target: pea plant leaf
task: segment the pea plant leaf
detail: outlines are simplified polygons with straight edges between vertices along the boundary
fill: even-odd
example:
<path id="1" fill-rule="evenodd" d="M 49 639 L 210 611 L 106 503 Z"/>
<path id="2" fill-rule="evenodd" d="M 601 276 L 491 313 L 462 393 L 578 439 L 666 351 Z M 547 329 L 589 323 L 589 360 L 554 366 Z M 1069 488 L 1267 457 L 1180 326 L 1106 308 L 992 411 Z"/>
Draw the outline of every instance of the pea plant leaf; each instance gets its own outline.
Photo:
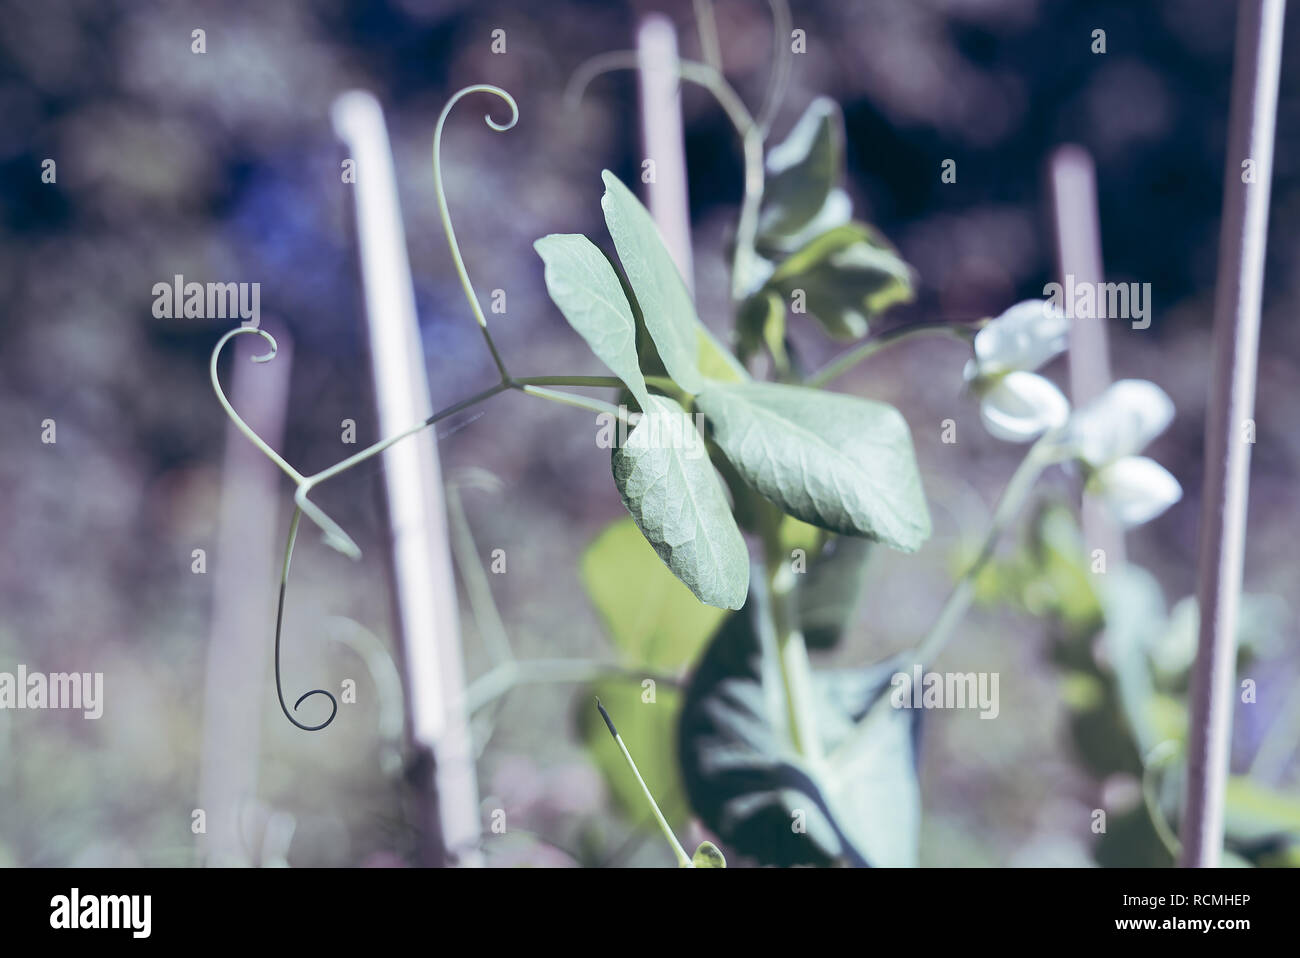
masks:
<path id="1" fill-rule="evenodd" d="M 712 438 L 734 468 L 750 486 L 791 516 L 830 531 L 874 539 L 906 552 L 915 551 L 930 534 L 930 520 L 907 425 L 900 413 L 888 404 L 792 385 L 752 382 L 740 384 L 711 384 L 698 398 L 698 405 L 712 424 Z"/>
<path id="2" fill-rule="evenodd" d="M 861 600 L 866 567 L 871 553 L 872 543 L 864 538 L 836 536 L 830 539 L 820 554 L 810 557 L 806 573 L 798 577 L 798 593 L 799 621 L 807 644 L 810 648 L 829 649 L 838 644 L 844 632 L 852 622 Z"/>
<path id="3" fill-rule="evenodd" d="M 692 858 L 693 866 L 699 868 L 726 868 L 725 858 L 720 850 L 712 842 L 704 841 L 697 848 Z"/>
<path id="4" fill-rule="evenodd" d="M 894 710 L 889 700 L 890 679 L 900 666 L 890 661 L 863 670 L 813 674 L 816 723 L 828 760 L 814 769 L 791 749 L 779 708 L 764 691 L 780 684 L 780 676 L 765 673 L 759 637 L 748 609 L 731 615 L 710 644 L 691 680 L 681 714 L 679 742 L 683 781 L 692 806 L 707 827 L 733 849 L 766 865 L 851 865 L 908 866 L 916 864 L 920 804 L 916 770 L 916 743 L 920 710 Z"/>
<path id="5" fill-rule="evenodd" d="M 623 445 L 614 450 L 612 461 L 615 483 L 633 520 L 669 569 L 705 604 L 736 610 L 743 604 L 749 580 L 749 556 L 720 481 L 708 457 L 703 440 L 691 420 L 675 401 L 652 394 L 644 414 Z"/>
<path id="6" fill-rule="evenodd" d="M 580 564 L 581 576 L 591 600 L 602 617 L 612 640 L 627 663 L 657 669 L 676 669 L 686 667 L 698 657 L 726 614 L 722 609 L 703 603 L 667 568 L 629 517 L 609 524 L 585 551 Z"/>
<path id="7" fill-rule="evenodd" d="M 832 337 L 843 339 L 861 338 L 868 331 L 870 320 L 891 306 L 912 300 L 914 294 L 912 269 L 874 229 L 861 223 L 847 223 L 816 236 L 780 264 L 768 281 L 768 289 L 776 291 L 789 303 L 802 296 L 805 309 L 815 317 Z"/>
<path id="8" fill-rule="evenodd" d="M 631 307 L 615 272 L 603 253 L 585 236 L 578 234 L 551 234 L 536 241 L 534 247 L 545 264 L 544 277 L 551 298 L 569 323 L 583 338 L 594 352 L 626 385 L 643 409 L 647 405 L 648 391 L 639 365 L 636 347 L 636 327 Z"/>
<path id="9" fill-rule="evenodd" d="M 631 777 L 621 753 L 609 749 L 609 733 L 599 714 L 589 707 L 593 695 L 603 700 L 618 718 L 618 728 L 630 751 L 635 753 L 642 777 L 657 799 L 666 818 L 675 826 L 686 824 L 691 816 L 676 756 L 676 728 L 682 696 L 679 691 L 661 684 L 656 690 L 653 703 L 646 701 L 641 683 L 632 679 L 612 678 L 593 683 L 577 696 L 580 732 L 592 759 L 606 780 L 615 799 L 629 819 L 652 831 L 657 825 L 646 813 L 645 798 L 639 784 Z"/>
<path id="10" fill-rule="evenodd" d="M 808 225 L 822 210 L 840 176 L 843 163 L 843 122 L 839 107 L 832 99 L 821 97 L 812 102 L 784 141 L 769 152 L 766 163 L 768 173 L 760 209 L 759 230 L 762 234 L 795 234 Z"/>
<path id="11" fill-rule="evenodd" d="M 648 211 L 618 178 L 607 170 L 601 173 L 606 189 L 602 199 L 602 209 L 626 276 L 638 302 L 646 328 L 670 377 L 687 392 L 698 393 L 705 383 L 698 366 L 700 322 L 686 286 Z"/>

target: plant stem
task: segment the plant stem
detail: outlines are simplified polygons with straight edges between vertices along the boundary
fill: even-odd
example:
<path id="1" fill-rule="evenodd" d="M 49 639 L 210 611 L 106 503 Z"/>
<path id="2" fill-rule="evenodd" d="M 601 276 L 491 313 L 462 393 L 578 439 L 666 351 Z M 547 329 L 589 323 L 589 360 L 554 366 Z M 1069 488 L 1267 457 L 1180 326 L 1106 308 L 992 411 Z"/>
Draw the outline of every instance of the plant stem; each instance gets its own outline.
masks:
<path id="1" fill-rule="evenodd" d="M 976 558 L 963 574 L 945 603 L 930 631 L 916 649 L 915 662 L 923 666 L 929 664 L 941 651 L 950 639 L 954 629 L 967 610 L 974 595 L 976 579 L 994 554 L 998 542 L 1010 523 L 1019 512 L 1042 471 L 1056 460 L 1052 444 L 1053 438 L 1050 434 L 1038 440 L 1031 448 L 1012 476 L 1002 494 L 993 516 L 989 530 Z"/>
<path id="2" fill-rule="evenodd" d="M 450 416 L 511 388 L 510 382 L 501 382 L 435 413 L 423 421 L 397 434 L 377 442 L 350 457 L 335 464 L 307 478 L 307 482 L 312 486 L 341 473 L 366 460 L 380 453 L 397 442 L 422 430 Z"/>
<path id="3" fill-rule="evenodd" d="M 504 363 L 488 330 L 486 320 L 467 272 L 451 220 L 442 180 L 441 157 L 441 142 L 446 121 L 455 104 L 465 96 L 478 92 L 489 93 L 505 101 L 511 110 L 511 119 L 503 125 L 493 121 L 490 115 L 485 115 L 484 120 L 491 129 L 498 132 L 509 130 L 517 123 L 519 115 L 518 106 L 509 93 L 498 87 L 486 84 L 479 84 L 460 89 L 445 105 L 436 124 L 433 148 L 433 166 L 435 190 L 437 197 L 441 222 L 448 240 L 455 267 L 465 295 L 475 317 L 485 341 L 503 381 L 508 381 L 509 376 Z"/>
<path id="4" fill-rule="evenodd" d="M 493 668 L 470 684 L 466 696 L 468 710 L 473 713 L 520 686 L 538 684 L 582 684 L 604 679 L 617 679 L 639 681 L 650 678 L 657 683 L 676 688 L 682 685 L 682 679 L 674 674 L 629 667 L 618 664 L 581 659 L 546 659 L 533 661 L 507 661 Z"/>
<path id="5" fill-rule="evenodd" d="M 597 698 L 597 707 L 611 734 L 623 754 L 639 784 L 650 807 L 666 839 L 672 848 L 680 867 L 694 867 L 691 859 L 686 853 L 672 830 L 640 773 L 634 761 L 608 713 Z"/>
<path id="6" fill-rule="evenodd" d="M 514 377 L 511 381 L 512 386 L 520 387 L 529 385 L 542 386 L 551 386 L 555 385 L 624 388 L 625 384 L 621 378 L 610 376 L 575 376 L 558 375 L 546 376 Z M 647 385 L 679 399 L 685 399 L 690 396 L 670 378 L 658 376 L 644 376 Z"/>
<path id="7" fill-rule="evenodd" d="M 776 658 L 781 680 L 782 694 L 791 741 L 796 753 L 813 763 L 820 763 L 824 754 L 816 725 L 811 684 L 811 670 L 805 640 L 799 625 L 795 602 L 795 574 L 781 542 L 779 532 L 779 517 L 769 516 L 764 524 L 763 537 L 766 571 L 765 601 L 759 604 L 760 612 L 769 617 L 771 630 L 776 640 Z"/>
<path id="8" fill-rule="evenodd" d="M 628 422 L 628 414 L 626 409 L 603 401 L 588 397 L 531 385 L 517 387 L 527 394 L 559 403 L 593 411 L 599 414 L 606 414 L 611 415 L 624 422 Z"/>
<path id="9" fill-rule="evenodd" d="M 945 335 L 968 341 L 972 341 L 977 328 L 970 325 L 943 321 L 932 321 L 906 325 L 885 331 L 869 339 L 830 362 L 806 381 L 807 385 L 820 388 L 842 375 L 862 361 L 890 346 L 911 338 L 928 335 Z"/>

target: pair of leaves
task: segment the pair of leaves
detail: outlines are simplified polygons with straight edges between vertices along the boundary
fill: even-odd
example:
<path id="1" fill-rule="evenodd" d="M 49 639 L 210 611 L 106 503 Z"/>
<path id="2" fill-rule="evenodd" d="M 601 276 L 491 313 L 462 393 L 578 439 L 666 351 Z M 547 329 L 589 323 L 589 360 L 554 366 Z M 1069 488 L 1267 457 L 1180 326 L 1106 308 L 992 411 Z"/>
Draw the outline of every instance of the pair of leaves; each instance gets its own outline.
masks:
<path id="1" fill-rule="evenodd" d="M 894 710 L 886 693 L 898 665 L 890 661 L 864 670 L 813 673 L 816 724 L 828 760 L 814 769 L 791 750 L 774 692 L 780 683 L 779 675 L 764 674 L 765 663 L 760 638 L 748 608 L 732 615 L 711 642 L 687 690 L 678 736 L 682 774 L 692 806 L 706 825 L 734 850 L 770 865 L 859 865 L 906 866 L 916 864 L 920 803 L 915 761 L 920 710 Z"/>
<path id="2" fill-rule="evenodd" d="M 752 382 L 699 321 L 685 285 L 647 210 L 621 182 L 605 171 L 602 207 L 629 284 L 625 290 L 610 262 L 585 237 L 552 235 L 535 244 L 545 263 L 548 291 L 574 328 L 621 379 L 641 407 L 642 417 L 612 459 L 614 478 L 627 510 L 662 560 L 703 603 L 736 610 L 744 603 L 749 580 L 748 554 L 724 490 L 693 421 L 675 400 L 649 392 L 644 375 L 648 349 L 638 350 L 638 317 L 653 347 L 654 358 L 712 422 L 712 439 L 743 482 L 789 515 L 833 532 L 879 540 L 905 551 L 914 551 L 931 531 L 906 422 L 888 405 L 795 386 Z"/>
<path id="3" fill-rule="evenodd" d="M 631 290 L 626 294 L 613 267 L 590 241 L 579 235 L 550 235 L 534 244 L 545 262 L 548 291 L 571 325 L 626 385 L 644 414 L 613 459 L 614 478 L 627 509 L 660 557 L 703 603 L 736 610 L 744 601 L 749 575 L 748 554 L 719 479 L 704 452 L 704 442 L 677 401 L 648 393 L 636 344 L 638 314 L 669 377 L 687 393 L 699 393 L 708 381 L 700 366 L 724 381 L 744 379 L 744 372 L 700 322 L 684 282 L 648 211 L 617 178 L 605 170 L 602 209 Z"/>
<path id="4" fill-rule="evenodd" d="M 771 337 L 770 299 L 773 295 L 799 312 L 810 312 L 833 338 L 856 339 L 866 335 L 870 320 L 890 306 L 913 299 L 913 273 L 894 248 L 869 226 L 851 221 L 852 205 L 846 193 L 837 186 L 843 171 L 844 132 L 842 116 L 835 102 L 821 97 L 812 103 L 783 142 L 771 150 L 767 158 L 768 176 L 760 212 L 758 244 L 772 262 L 771 274 L 742 310 L 740 337 L 753 339 L 756 331 L 744 326 L 759 321 L 764 338 Z"/>

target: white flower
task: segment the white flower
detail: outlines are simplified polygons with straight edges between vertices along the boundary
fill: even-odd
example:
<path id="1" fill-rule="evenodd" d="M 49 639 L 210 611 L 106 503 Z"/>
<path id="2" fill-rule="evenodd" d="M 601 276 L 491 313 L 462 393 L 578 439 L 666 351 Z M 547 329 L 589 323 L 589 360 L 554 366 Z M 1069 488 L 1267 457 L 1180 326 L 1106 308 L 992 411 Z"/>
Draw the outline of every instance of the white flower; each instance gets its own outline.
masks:
<path id="1" fill-rule="evenodd" d="M 980 407 L 981 420 L 988 432 L 996 438 L 1006 441 L 1020 443 L 1031 441 L 1046 430 L 1062 425 L 1068 418 L 1070 410 L 1068 400 L 1055 385 L 1043 377 L 1031 372 L 1014 371 L 997 377 L 982 395 Z"/>
<path id="2" fill-rule="evenodd" d="M 974 337 L 975 358 L 967 362 L 963 376 L 981 400 L 981 418 L 987 430 L 997 438 L 1013 442 L 1028 442 L 1050 429 L 1063 425 L 1069 416 L 1069 402 L 1053 383 L 1034 372 L 1066 349 L 1068 338 L 1068 319 L 1047 301 L 1029 300 L 1013 306 L 979 330 Z"/>
<path id="3" fill-rule="evenodd" d="M 1154 460 L 1137 454 L 1153 439 L 1166 429 L 1174 415 L 1173 403 L 1159 386 L 1143 380 L 1120 380 L 1110 386 L 1102 395 L 1074 413 L 1064 438 L 1090 472 L 1085 488 L 1104 502 L 1117 520 L 1126 526 L 1139 525 L 1157 517 L 1182 498 L 1182 489 L 1176 478 Z"/>

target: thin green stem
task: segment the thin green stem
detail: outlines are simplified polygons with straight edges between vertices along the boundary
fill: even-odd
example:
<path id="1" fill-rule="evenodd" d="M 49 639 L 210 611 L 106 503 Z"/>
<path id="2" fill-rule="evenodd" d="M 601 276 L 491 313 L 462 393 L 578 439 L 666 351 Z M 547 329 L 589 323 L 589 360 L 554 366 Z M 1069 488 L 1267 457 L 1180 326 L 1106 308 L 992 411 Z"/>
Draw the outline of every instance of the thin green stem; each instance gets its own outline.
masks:
<path id="1" fill-rule="evenodd" d="M 422 430 L 450 416 L 511 388 L 510 382 L 503 382 L 490 387 L 435 413 L 421 422 L 385 439 L 379 441 L 351 456 L 307 478 L 307 482 L 313 486 L 333 477 L 382 452 L 397 442 Z"/>
<path id="2" fill-rule="evenodd" d="M 759 612 L 769 618 L 769 627 L 776 640 L 775 655 L 781 681 L 781 690 L 791 742 L 796 752 L 812 763 L 819 763 L 823 756 L 822 744 L 816 725 L 811 679 L 811 669 L 804 637 L 799 624 L 796 605 L 794 601 L 796 581 L 792 566 L 780 540 L 779 529 L 780 518 L 773 510 L 764 522 L 762 532 L 766 571 L 766 587 L 761 594 L 763 599 L 758 606 Z"/>
<path id="3" fill-rule="evenodd" d="M 555 385 L 624 388 L 625 384 L 621 378 L 609 376 L 576 376 L 557 375 L 555 376 L 513 377 L 510 384 L 517 387 L 530 385 L 539 386 L 551 386 Z M 681 400 L 689 398 L 689 394 L 674 382 L 671 378 L 658 376 L 644 376 L 645 381 L 648 386 Z"/>
<path id="4" fill-rule="evenodd" d="M 703 59 L 706 64 L 721 74 L 723 68 L 721 51 L 718 37 L 716 21 L 711 0 L 694 0 L 694 13 Z"/>
<path id="5" fill-rule="evenodd" d="M 626 409 L 593 398 L 531 385 L 517 387 L 526 394 L 559 403 L 589 410 L 601 414 L 608 414 L 623 422 L 628 422 L 628 413 Z"/>
<path id="6" fill-rule="evenodd" d="M 464 507 L 458 483 L 448 483 L 446 493 L 448 513 L 452 532 L 451 541 L 453 554 L 466 587 L 475 623 L 494 660 L 499 664 L 512 662 L 514 655 L 504 624 L 492 593 Z"/>
<path id="7" fill-rule="evenodd" d="M 945 335 L 971 342 L 977 329 L 971 325 L 940 321 L 932 321 L 906 325 L 885 331 L 867 340 L 833 360 L 806 381 L 807 385 L 822 388 L 864 360 L 890 346 L 912 338 L 931 335 Z"/>
<path id="8" fill-rule="evenodd" d="M 498 87 L 488 84 L 477 84 L 459 90 L 445 105 L 438 119 L 435 131 L 433 147 L 433 161 L 434 179 L 441 220 L 463 290 L 474 314 L 486 343 L 503 381 L 508 381 L 509 375 L 487 327 L 487 322 L 468 274 L 461 254 L 449 213 L 442 177 L 441 156 L 441 141 L 446 121 L 454 105 L 467 95 L 479 92 L 489 93 L 505 101 L 511 109 L 511 118 L 506 124 L 499 124 L 486 113 L 484 120 L 490 128 L 497 132 L 507 131 L 517 123 L 519 116 L 518 104 L 509 93 Z"/>
<path id="9" fill-rule="evenodd" d="M 1141 783 L 1144 804 L 1153 827 L 1166 850 L 1176 862 L 1182 854 L 1182 844 L 1169 823 L 1161 806 L 1156 790 L 1155 771 L 1163 767 L 1178 755 L 1180 748 L 1179 743 L 1173 740 L 1166 740 L 1153 748 L 1144 759 Z"/>
<path id="10" fill-rule="evenodd" d="M 214 348 L 210 358 L 210 380 L 215 393 L 224 410 L 240 432 L 257 448 L 291 478 L 296 482 L 302 482 L 303 476 L 266 443 L 243 419 L 235 410 L 225 394 L 218 376 L 218 360 L 223 347 L 235 337 L 244 334 L 258 334 L 270 344 L 270 353 L 252 357 L 254 363 L 266 363 L 275 358 L 279 347 L 270 333 L 259 327 L 238 326 L 223 335 Z"/>
<path id="11" fill-rule="evenodd" d="M 516 688 L 527 685 L 548 684 L 583 684 L 605 679 L 617 679 L 640 682 L 649 679 L 671 688 L 679 688 L 683 685 L 680 676 L 670 673 L 584 659 L 547 659 L 532 661 L 510 661 L 499 664 L 471 683 L 466 692 L 467 708 L 471 714 L 480 710 Z"/>
<path id="12" fill-rule="evenodd" d="M 1055 436 L 1049 433 L 1035 443 L 1011 477 L 997 505 L 986 537 L 976 558 L 962 575 L 940 612 L 930 631 L 916 649 L 915 662 L 924 666 L 930 663 L 947 644 L 956 626 L 968 609 L 974 595 L 976 579 L 993 556 L 1000 538 L 1023 506 L 1031 490 L 1044 469 L 1060 458 L 1055 445 Z"/>
<path id="13" fill-rule="evenodd" d="M 630 767 L 665 837 L 672 849 L 680 867 L 695 867 L 678 840 L 641 775 L 631 755 L 614 725 L 608 713 L 597 698 L 597 706 L 611 734 Z"/>
<path id="14" fill-rule="evenodd" d="M 315 689 L 302 694 L 294 703 L 294 712 L 308 697 L 319 694 L 327 697 L 331 704 L 331 713 L 324 721 L 316 725 L 308 725 L 301 722 L 290 712 L 284 697 L 281 670 L 281 650 L 286 594 L 292 555 L 296 541 L 302 510 L 296 508 L 292 517 L 283 561 L 280 581 L 274 644 L 274 673 L 278 700 L 284 714 L 291 724 L 304 731 L 318 731 L 328 726 L 336 717 L 338 705 L 337 700 L 331 692 L 323 689 Z"/>
<path id="15" fill-rule="evenodd" d="M 744 192 L 733 261 L 731 294 L 734 303 L 738 303 L 749 291 L 747 286 L 754 274 L 752 266 L 756 253 L 754 248 L 764 181 L 763 164 L 763 132 L 739 96 L 718 70 L 707 64 L 681 59 L 678 64 L 678 75 L 682 80 L 700 85 L 709 91 L 727 115 L 741 140 L 744 159 Z M 573 105 L 580 100 L 587 86 L 601 74 L 619 69 L 639 69 L 638 51 L 614 51 L 591 58 L 574 71 L 565 98 Z"/>
<path id="16" fill-rule="evenodd" d="M 784 98 L 792 67 L 793 51 L 791 45 L 792 17 L 787 0 L 769 0 L 773 18 L 773 32 L 775 64 L 763 104 L 759 112 L 757 122 L 764 139 L 768 136 L 774 118 Z"/>

